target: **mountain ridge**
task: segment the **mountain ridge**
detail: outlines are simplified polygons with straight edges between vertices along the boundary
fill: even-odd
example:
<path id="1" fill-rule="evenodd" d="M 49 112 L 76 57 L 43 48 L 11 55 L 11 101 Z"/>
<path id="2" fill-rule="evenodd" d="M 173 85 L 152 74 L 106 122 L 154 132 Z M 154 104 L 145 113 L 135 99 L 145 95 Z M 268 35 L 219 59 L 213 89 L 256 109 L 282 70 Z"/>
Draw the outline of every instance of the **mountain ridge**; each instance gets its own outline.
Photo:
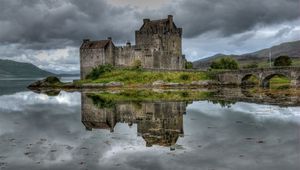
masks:
<path id="1" fill-rule="evenodd" d="M 23 78 L 30 77 L 38 77 L 55 76 L 56 74 L 43 70 L 34 65 L 30 63 L 20 62 L 15 61 L 6 59 L 0 59 L 0 77 L 19 77 Z"/>
<path id="2" fill-rule="evenodd" d="M 239 62 L 241 66 L 244 66 L 251 63 L 257 63 L 263 66 L 267 64 L 269 61 L 269 54 L 271 50 L 272 54 L 271 52 L 271 58 L 274 59 L 279 56 L 282 55 L 287 55 L 291 57 L 292 59 L 297 60 L 297 64 L 299 59 L 300 62 L 300 39 L 299 41 L 295 41 L 282 43 L 278 45 L 273 46 L 269 48 L 262 49 L 251 53 L 247 53 L 239 55 L 231 54 L 232 55 L 221 54 L 221 53 L 214 55 L 213 56 L 198 60 L 193 62 L 193 67 L 196 68 L 208 68 L 213 60 L 223 57 L 228 56 L 230 56 L 234 58 Z"/>

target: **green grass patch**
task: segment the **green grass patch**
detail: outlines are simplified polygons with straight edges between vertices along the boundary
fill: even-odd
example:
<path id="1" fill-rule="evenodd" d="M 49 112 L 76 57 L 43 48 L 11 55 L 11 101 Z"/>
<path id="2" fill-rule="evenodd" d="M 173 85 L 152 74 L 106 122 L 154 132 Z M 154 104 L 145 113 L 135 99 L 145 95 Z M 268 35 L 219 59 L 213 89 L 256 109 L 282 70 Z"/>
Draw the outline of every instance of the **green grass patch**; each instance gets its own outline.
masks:
<path id="1" fill-rule="evenodd" d="M 214 94 L 213 92 L 205 91 L 196 91 L 178 90 L 174 91 L 158 92 L 150 90 L 127 90 L 117 93 L 112 93 L 108 92 L 96 93 L 88 94 L 88 96 L 92 99 L 94 104 L 100 107 L 109 106 L 113 106 L 114 104 L 112 103 L 121 101 L 124 102 L 128 101 L 131 102 L 152 101 L 184 101 L 199 100 L 204 99 Z"/>
<path id="2" fill-rule="evenodd" d="M 183 72 L 177 71 L 179 72 L 171 71 L 167 72 L 165 71 L 148 71 L 144 70 L 128 69 L 114 69 L 109 72 L 105 72 L 100 75 L 97 79 L 88 79 L 80 81 L 78 82 L 81 83 L 101 83 L 118 82 L 122 82 L 126 85 L 141 84 L 150 84 L 156 81 L 161 80 L 165 82 L 182 83 L 190 83 L 193 81 L 209 80 L 210 79 L 210 75 L 205 72 Z"/>
<path id="3" fill-rule="evenodd" d="M 290 84 L 290 80 L 287 78 L 283 76 L 274 76 L 270 81 L 270 88 L 273 89 L 288 89 Z"/>
<path id="4" fill-rule="evenodd" d="M 244 80 L 243 85 L 249 85 L 253 86 L 254 85 L 258 85 L 259 83 L 259 81 L 257 77 L 252 75 L 253 76 L 251 76 L 246 80 Z"/>
<path id="5" fill-rule="evenodd" d="M 274 76 L 270 81 L 271 84 L 284 84 L 288 83 L 289 85 L 290 81 L 288 78 L 287 78 L 283 76 Z"/>

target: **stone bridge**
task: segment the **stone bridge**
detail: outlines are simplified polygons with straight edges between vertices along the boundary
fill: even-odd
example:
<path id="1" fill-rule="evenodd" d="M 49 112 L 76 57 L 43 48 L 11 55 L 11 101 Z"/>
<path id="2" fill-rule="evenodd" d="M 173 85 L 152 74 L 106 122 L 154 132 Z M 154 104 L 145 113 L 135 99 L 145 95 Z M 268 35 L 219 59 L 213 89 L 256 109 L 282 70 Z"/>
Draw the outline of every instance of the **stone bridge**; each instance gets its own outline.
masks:
<path id="1" fill-rule="evenodd" d="M 283 76 L 287 77 L 290 81 L 292 87 L 300 87 L 300 67 L 273 67 L 271 68 L 248 69 L 238 70 L 225 71 L 217 73 L 217 77 L 221 84 L 228 85 L 243 85 L 251 76 L 255 76 L 259 81 L 259 85 L 262 87 L 267 88 L 270 86 L 270 79 L 277 75 L 279 76 Z"/>

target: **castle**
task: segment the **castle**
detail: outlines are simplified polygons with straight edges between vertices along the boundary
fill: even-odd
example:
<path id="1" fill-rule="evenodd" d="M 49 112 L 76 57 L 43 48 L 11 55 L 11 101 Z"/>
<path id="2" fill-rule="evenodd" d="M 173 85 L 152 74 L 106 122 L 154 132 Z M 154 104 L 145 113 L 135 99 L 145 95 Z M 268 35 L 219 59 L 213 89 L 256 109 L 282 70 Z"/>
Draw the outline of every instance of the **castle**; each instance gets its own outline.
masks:
<path id="1" fill-rule="evenodd" d="M 184 137 L 183 124 L 183 116 L 186 112 L 187 103 L 179 101 L 177 102 L 170 101 L 158 102 L 142 102 L 138 103 L 130 102 L 112 102 L 115 104 L 107 105 L 103 105 L 105 98 L 98 97 L 91 94 L 81 93 L 81 99 L 82 103 L 81 107 L 81 116 L 82 122 L 86 129 L 90 131 L 94 129 L 105 129 L 110 130 L 112 133 L 117 123 L 126 123 L 130 126 L 136 123 L 137 127 L 137 135 L 142 137 L 145 141 L 147 147 L 151 147 L 153 145 L 158 145 L 168 147 L 175 145 L 179 137 Z"/>
<path id="2" fill-rule="evenodd" d="M 135 31 L 135 45 L 131 45 L 131 43 L 127 42 L 126 46 L 115 46 L 110 36 L 107 40 L 91 41 L 85 38 L 80 48 L 80 59 L 81 79 L 84 79 L 90 72 L 93 68 L 99 65 L 110 64 L 117 67 L 125 67 L 132 66 L 134 62 L 139 60 L 143 68 L 156 69 L 168 69 L 173 70 L 184 69 L 186 60 L 183 54 L 182 56 L 182 28 L 178 28 L 173 21 L 173 16 L 169 15 L 167 19 L 156 20 L 144 19 L 143 24 L 139 30 Z"/>

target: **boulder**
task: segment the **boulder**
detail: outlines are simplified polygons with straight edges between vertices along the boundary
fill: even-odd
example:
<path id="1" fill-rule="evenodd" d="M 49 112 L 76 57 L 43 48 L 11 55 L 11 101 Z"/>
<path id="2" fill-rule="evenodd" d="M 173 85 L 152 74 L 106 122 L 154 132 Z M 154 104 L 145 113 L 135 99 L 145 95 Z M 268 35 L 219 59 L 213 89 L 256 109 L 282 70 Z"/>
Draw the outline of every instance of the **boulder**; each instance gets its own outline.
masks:
<path id="1" fill-rule="evenodd" d="M 81 85 L 82 88 L 100 88 L 105 87 L 105 84 L 101 83 L 89 83 Z"/>
<path id="2" fill-rule="evenodd" d="M 207 80 L 203 81 L 195 81 L 191 82 L 191 85 L 196 86 L 206 86 L 204 87 L 208 86 L 217 85 L 218 83 L 218 82 L 211 80 Z"/>
<path id="3" fill-rule="evenodd" d="M 124 85 L 123 83 L 119 82 L 111 82 L 107 83 L 89 83 L 81 85 L 82 88 L 98 88 L 113 87 L 119 87 Z"/>
<path id="4" fill-rule="evenodd" d="M 30 88 L 37 87 L 51 87 L 53 86 L 62 84 L 63 83 L 59 80 L 60 79 L 54 76 L 50 76 L 42 80 L 37 81 L 33 83 L 28 86 L 29 88 L 32 87 Z"/>
<path id="5" fill-rule="evenodd" d="M 170 82 L 165 82 L 161 80 L 159 80 L 154 82 L 153 81 L 152 86 L 164 86 L 177 87 L 181 85 L 182 84 Z"/>
<path id="6" fill-rule="evenodd" d="M 171 83 L 165 83 L 164 86 L 168 86 L 175 87 L 181 86 L 181 84 L 179 83 L 175 83 L 169 82 Z"/>
<path id="7" fill-rule="evenodd" d="M 106 83 L 105 86 L 110 87 L 119 87 L 124 85 L 124 83 L 118 82 L 108 82 L 110 83 Z"/>
<path id="8" fill-rule="evenodd" d="M 151 84 L 154 86 L 160 86 L 165 84 L 165 82 L 161 80 L 158 80 L 154 82 Z"/>

